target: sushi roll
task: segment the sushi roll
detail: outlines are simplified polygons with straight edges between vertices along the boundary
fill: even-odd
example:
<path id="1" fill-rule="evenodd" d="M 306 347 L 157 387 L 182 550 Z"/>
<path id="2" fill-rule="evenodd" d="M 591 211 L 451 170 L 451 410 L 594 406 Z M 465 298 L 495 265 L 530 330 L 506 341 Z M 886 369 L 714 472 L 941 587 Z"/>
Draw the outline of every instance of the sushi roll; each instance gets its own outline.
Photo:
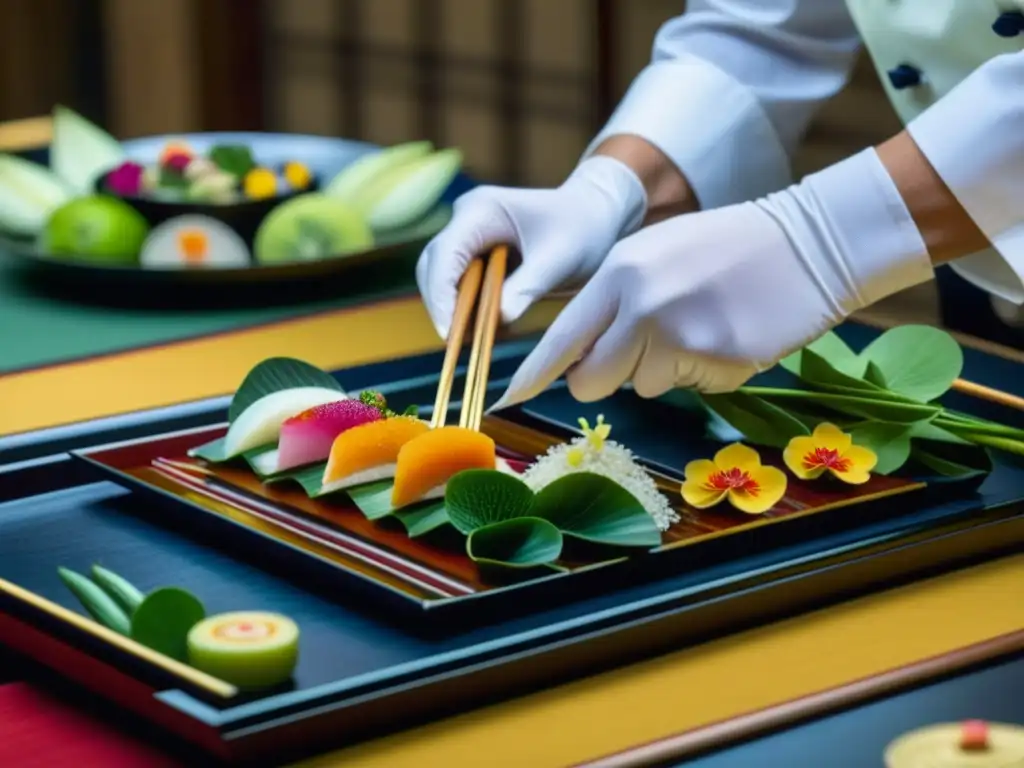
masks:
<path id="1" fill-rule="evenodd" d="M 231 227 L 211 217 L 200 215 L 185 215 L 170 219 L 154 228 L 141 246 L 140 262 L 143 267 L 154 269 L 184 269 L 207 268 L 224 269 L 248 267 L 251 263 L 251 255 L 244 241 Z"/>
<path id="2" fill-rule="evenodd" d="M 372 422 L 347 430 L 337 437 L 333 443 L 322 483 L 322 493 L 328 493 L 354 486 L 389 478 L 394 476 L 399 453 L 405 444 L 429 431 L 429 425 L 421 420 L 403 415 Z"/>
<path id="3" fill-rule="evenodd" d="M 394 487 L 392 493 L 392 506 L 397 509 L 427 498 L 443 494 L 444 486 L 453 475 L 461 471 L 471 469 L 496 469 L 496 447 L 493 439 L 477 431 L 455 426 L 446 426 L 427 432 L 402 446 L 397 459 Z"/>
<path id="4" fill-rule="evenodd" d="M 242 689 L 257 689 L 277 686 L 288 681 L 292 676 L 298 661 L 300 631 L 295 622 L 280 614 L 257 612 L 235 612 L 208 617 L 194 626 L 188 636 L 188 660 L 193 667 Z"/>

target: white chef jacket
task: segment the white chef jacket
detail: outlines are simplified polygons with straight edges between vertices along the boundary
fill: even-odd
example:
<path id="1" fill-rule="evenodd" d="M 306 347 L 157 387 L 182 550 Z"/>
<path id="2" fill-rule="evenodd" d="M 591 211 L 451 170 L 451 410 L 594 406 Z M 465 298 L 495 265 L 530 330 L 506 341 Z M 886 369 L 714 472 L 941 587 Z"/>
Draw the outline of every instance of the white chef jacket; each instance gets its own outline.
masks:
<path id="1" fill-rule="evenodd" d="M 844 87 L 862 42 L 845 0 L 690 0 L 686 13 L 665 23 L 657 34 L 651 64 L 642 71 L 588 152 L 612 134 L 634 134 L 646 139 L 671 158 L 687 178 L 703 208 L 713 208 L 756 198 L 791 184 L 790 158 L 818 107 Z M 1018 304 L 1024 303 L 1024 51 L 994 56 L 906 126 L 926 157 L 995 249 L 956 264 L 959 273 L 992 293 Z M 937 6 L 977 0 L 933 0 L 935 14 L 947 13 Z M 937 17 L 927 13 L 921 23 Z"/>

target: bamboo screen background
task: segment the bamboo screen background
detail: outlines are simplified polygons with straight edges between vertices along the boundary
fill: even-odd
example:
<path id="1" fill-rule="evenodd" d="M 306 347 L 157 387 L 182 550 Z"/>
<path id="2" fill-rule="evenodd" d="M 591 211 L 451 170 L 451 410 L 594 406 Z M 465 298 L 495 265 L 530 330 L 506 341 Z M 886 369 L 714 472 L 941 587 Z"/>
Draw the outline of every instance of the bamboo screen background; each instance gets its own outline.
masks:
<path id="1" fill-rule="evenodd" d="M 271 129 L 343 135 L 385 144 L 423 137 L 465 150 L 468 168 L 480 178 L 516 184 L 555 184 L 566 175 L 605 116 L 610 101 L 617 100 L 649 58 L 652 39 L 659 25 L 686 6 L 679 0 L 301 0 L 269 0 L 267 7 L 267 84 L 268 122 Z M 869 65 L 862 60 L 850 87 L 821 113 L 796 164 L 799 173 L 818 168 L 900 129 Z"/>

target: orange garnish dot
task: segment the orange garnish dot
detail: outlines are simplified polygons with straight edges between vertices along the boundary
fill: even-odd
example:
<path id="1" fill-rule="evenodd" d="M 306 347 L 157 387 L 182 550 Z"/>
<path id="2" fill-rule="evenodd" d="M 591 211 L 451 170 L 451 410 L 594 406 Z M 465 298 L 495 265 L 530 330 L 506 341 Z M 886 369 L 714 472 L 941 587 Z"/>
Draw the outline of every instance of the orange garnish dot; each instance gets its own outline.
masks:
<path id="1" fill-rule="evenodd" d="M 204 261 L 206 257 L 208 248 L 208 239 L 205 233 L 199 230 L 188 230 L 179 234 L 179 246 L 186 262 L 189 263 L 200 263 Z"/>
<path id="2" fill-rule="evenodd" d="M 821 447 L 816 447 L 814 451 L 804 456 L 803 463 L 805 469 L 812 469 L 820 467 L 824 467 L 839 472 L 848 472 L 851 467 L 851 460 L 841 457 L 837 449 L 833 449 Z"/>
<path id="3" fill-rule="evenodd" d="M 748 473 L 735 467 L 728 470 L 723 470 L 713 473 L 704 484 L 707 489 L 718 492 L 732 490 L 743 492 L 755 496 L 761 491 L 760 486 Z"/>

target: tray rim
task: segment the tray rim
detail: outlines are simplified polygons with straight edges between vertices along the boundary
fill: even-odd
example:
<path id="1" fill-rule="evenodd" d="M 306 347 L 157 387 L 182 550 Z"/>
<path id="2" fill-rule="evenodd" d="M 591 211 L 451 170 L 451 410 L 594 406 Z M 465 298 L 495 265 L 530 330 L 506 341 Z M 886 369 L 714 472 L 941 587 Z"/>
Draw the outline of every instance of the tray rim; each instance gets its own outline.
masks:
<path id="1" fill-rule="evenodd" d="M 379 592 L 400 618 L 424 624 L 463 618 L 473 605 L 487 604 L 489 610 L 496 600 L 509 600 L 517 596 L 526 599 L 544 589 L 545 585 L 562 585 L 571 575 L 579 577 L 572 583 L 593 588 L 594 578 L 611 578 L 610 574 L 639 568 L 641 580 L 660 580 L 666 575 L 657 570 L 668 566 L 667 557 L 680 558 L 680 550 L 736 536 L 751 536 L 754 531 L 791 521 L 817 517 L 818 513 L 829 513 L 855 504 L 853 500 L 842 500 L 782 517 L 751 522 L 736 529 L 708 533 L 695 540 L 683 540 L 660 545 L 633 557 L 626 555 L 595 563 L 570 573 L 542 574 L 522 582 L 464 595 L 418 598 L 366 575 L 362 574 L 272 534 L 219 513 L 211 507 L 179 496 L 161 487 L 94 458 L 93 454 L 139 444 L 156 442 L 186 436 L 193 433 L 225 428 L 228 423 L 221 423 L 134 438 L 71 451 L 72 458 L 88 465 L 94 473 L 134 492 L 149 496 L 170 507 L 189 510 L 190 515 L 201 514 L 209 524 L 231 529 L 239 536 L 258 538 L 299 558 L 307 558 L 310 567 L 332 571 L 335 577 Z M 889 492 L 881 492 L 857 501 L 898 503 L 904 494 L 929 492 L 928 483 L 912 482 Z M 570 434 L 576 430 L 554 420 L 518 410 L 508 423 L 529 427 L 533 421 Z M 649 471 L 682 475 L 670 468 L 650 460 L 641 460 Z M 984 504 L 973 495 L 961 494 L 957 500 L 983 511 Z M 663 557 L 655 562 L 646 558 L 659 553 Z"/>
<path id="2" fill-rule="evenodd" d="M 968 645 L 814 693 L 693 729 L 674 733 L 665 737 L 587 761 L 575 764 L 572 768 L 639 768 L 643 766 L 668 765 L 664 761 L 686 760 L 725 749 L 868 703 L 885 695 L 895 695 L 926 686 L 950 676 L 1019 656 L 1024 652 L 1024 629 Z"/>

